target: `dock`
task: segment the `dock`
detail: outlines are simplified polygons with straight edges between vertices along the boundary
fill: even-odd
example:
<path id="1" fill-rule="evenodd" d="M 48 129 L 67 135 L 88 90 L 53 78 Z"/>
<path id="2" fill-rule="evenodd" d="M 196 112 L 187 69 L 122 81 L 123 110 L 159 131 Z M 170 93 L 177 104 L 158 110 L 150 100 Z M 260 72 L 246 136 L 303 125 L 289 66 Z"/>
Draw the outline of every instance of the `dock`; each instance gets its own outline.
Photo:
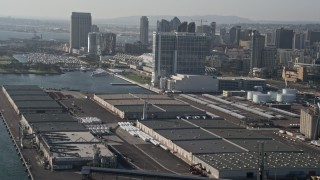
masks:
<path id="1" fill-rule="evenodd" d="M 110 85 L 115 86 L 139 86 L 137 84 L 133 83 L 110 83 Z"/>

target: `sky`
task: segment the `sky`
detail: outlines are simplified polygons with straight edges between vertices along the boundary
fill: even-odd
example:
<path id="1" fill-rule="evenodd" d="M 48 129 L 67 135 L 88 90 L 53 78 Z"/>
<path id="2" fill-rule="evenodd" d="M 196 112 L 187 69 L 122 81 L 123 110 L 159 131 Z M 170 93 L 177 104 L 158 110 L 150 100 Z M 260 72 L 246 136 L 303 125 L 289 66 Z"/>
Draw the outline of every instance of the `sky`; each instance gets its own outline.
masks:
<path id="1" fill-rule="evenodd" d="M 6 16 L 32 18 L 46 18 L 69 19 L 72 12 L 91 12 L 93 19 L 109 18 L 129 16 L 154 15 L 171 15 L 180 16 L 203 15 L 216 15 L 237 16 L 247 18 L 254 20 L 291 21 L 316 21 L 320 22 L 320 0 L 0 0 L 0 16 Z"/>

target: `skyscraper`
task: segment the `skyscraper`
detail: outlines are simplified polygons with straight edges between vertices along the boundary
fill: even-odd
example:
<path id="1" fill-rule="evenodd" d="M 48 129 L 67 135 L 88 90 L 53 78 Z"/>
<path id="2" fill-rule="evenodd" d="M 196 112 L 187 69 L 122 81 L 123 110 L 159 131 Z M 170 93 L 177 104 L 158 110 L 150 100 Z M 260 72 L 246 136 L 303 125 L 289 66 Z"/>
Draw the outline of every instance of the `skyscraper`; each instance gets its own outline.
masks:
<path id="1" fill-rule="evenodd" d="M 89 40 L 88 46 L 88 50 L 89 54 L 94 55 L 104 56 L 107 55 L 111 55 L 115 53 L 116 43 L 116 34 L 112 33 L 93 32 L 90 32 L 88 35 L 88 42 Z"/>
<path id="2" fill-rule="evenodd" d="M 306 34 L 304 33 L 295 33 L 294 36 L 294 41 L 293 45 L 294 45 L 293 49 L 298 49 L 300 50 L 305 48 Z"/>
<path id="3" fill-rule="evenodd" d="M 187 32 L 188 28 L 188 23 L 185 21 L 181 23 L 178 27 L 178 32 Z"/>
<path id="4" fill-rule="evenodd" d="M 148 44 L 148 39 L 149 35 L 148 37 L 149 31 L 149 22 L 147 17 L 146 16 L 142 16 L 140 20 L 140 41 L 144 44 Z"/>
<path id="5" fill-rule="evenodd" d="M 216 22 L 212 22 L 210 23 L 211 29 L 211 35 L 214 36 L 215 36 L 216 30 Z"/>
<path id="6" fill-rule="evenodd" d="M 78 49 L 82 47 L 87 47 L 88 45 L 88 33 L 91 32 L 92 24 L 91 15 L 90 13 L 72 12 L 71 19 L 70 39 L 70 52 L 72 52 L 72 49 Z"/>
<path id="7" fill-rule="evenodd" d="M 276 43 L 275 43 L 277 48 L 280 49 L 292 49 L 293 45 L 293 40 L 294 34 L 293 30 L 292 30 L 281 28 L 282 29 L 277 29 L 276 32 Z"/>
<path id="8" fill-rule="evenodd" d="M 188 24 L 187 31 L 190 33 L 195 33 L 196 28 L 195 23 L 196 22 L 191 22 Z"/>
<path id="9" fill-rule="evenodd" d="M 234 45 L 238 46 L 240 41 L 241 26 L 235 26 L 231 28 L 229 32 L 230 36 L 230 42 L 233 46 Z"/>
<path id="10" fill-rule="evenodd" d="M 96 25 L 92 25 L 91 30 L 91 32 L 99 32 L 99 27 Z"/>
<path id="11" fill-rule="evenodd" d="M 176 17 L 174 17 L 170 22 L 170 28 L 172 32 L 177 32 L 178 30 L 178 28 L 181 23 L 181 21 Z"/>
<path id="12" fill-rule="evenodd" d="M 153 62 L 152 84 L 154 85 L 158 85 L 160 77 L 167 77 L 171 75 L 179 73 L 182 74 L 194 74 L 203 75 L 205 72 L 205 58 L 209 52 L 210 43 L 210 39 L 206 36 L 202 34 L 190 33 L 153 33 Z"/>
<path id="13" fill-rule="evenodd" d="M 252 35 L 251 50 L 251 54 L 250 69 L 250 73 L 252 76 L 252 71 L 254 67 L 262 68 L 262 52 L 264 48 L 265 42 L 265 37 L 261 35 L 260 34 L 258 31 L 253 31 Z"/>
<path id="14" fill-rule="evenodd" d="M 269 32 L 265 34 L 266 39 L 265 42 L 265 46 L 275 46 L 275 33 L 273 32 Z"/>
<path id="15" fill-rule="evenodd" d="M 157 22 L 157 32 L 170 32 L 170 22 L 164 19 L 161 19 L 163 20 Z"/>

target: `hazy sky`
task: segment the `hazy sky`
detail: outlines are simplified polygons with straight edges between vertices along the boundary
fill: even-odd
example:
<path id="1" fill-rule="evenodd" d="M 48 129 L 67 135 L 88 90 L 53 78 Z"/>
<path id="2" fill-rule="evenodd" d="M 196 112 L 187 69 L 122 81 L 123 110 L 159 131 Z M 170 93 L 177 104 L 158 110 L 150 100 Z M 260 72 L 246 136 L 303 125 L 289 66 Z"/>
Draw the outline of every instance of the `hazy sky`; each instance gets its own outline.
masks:
<path id="1" fill-rule="evenodd" d="M 27 17 L 60 18 L 69 19 L 72 11 L 91 12 L 94 19 L 95 18 L 109 18 L 125 16 L 146 15 L 206 15 L 210 14 L 215 15 L 233 15 L 248 18 L 254 20 L 269 20 L 310 21 L 320 21 L 320 0 L 0 0 L 0 16 Z"/>

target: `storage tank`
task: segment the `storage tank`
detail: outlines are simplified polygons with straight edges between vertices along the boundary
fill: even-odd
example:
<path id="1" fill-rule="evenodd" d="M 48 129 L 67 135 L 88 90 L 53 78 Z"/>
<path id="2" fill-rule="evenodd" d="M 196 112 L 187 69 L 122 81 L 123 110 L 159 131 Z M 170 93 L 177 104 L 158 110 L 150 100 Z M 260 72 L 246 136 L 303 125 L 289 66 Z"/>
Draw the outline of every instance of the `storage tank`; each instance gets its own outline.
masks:
<path id="1" fill-rule="evenodd" d="M 253 91 L 248 91 L 247 94 L 247 100 L 252 100 L 253 98 Z"/>
<path id="2" fill-rule="evenodd" d="M 253 94 L 253 102 L 255 103 L 266 102 L 270 102 L 270 95 L 266 94 Z"/>
<path id="3" fill-rule="evenodd" d="M 266 94 L 270 95 L 271 99 L 272 100 L 276 100 L 277 96 L 277 92 L 273 91 L 270 91 Z"/>
<path id="4" fill-rule="evenodd" d="M 247 99 L 249 100 L 253 100 L 253 95 L 256 94 L 261 94 L 261 92 L 255 91 L 249 91 L 247 94 Z"/>
<path id="5" fill-rule="evenodd" d="M 282 89 L 282 94 L 292 94 L 296 95 L 297 91 L 296 89 L 292 89 L 286 88 L 287 89 Z"/>
<path id="6" fill-rule="evenodd" d="M 278 102 L 287 103 L 291 103 L 295 101 L 296 97 L 296 95 L 292 94 L 278 94 L 277 97 L 276 101 Z"/>

